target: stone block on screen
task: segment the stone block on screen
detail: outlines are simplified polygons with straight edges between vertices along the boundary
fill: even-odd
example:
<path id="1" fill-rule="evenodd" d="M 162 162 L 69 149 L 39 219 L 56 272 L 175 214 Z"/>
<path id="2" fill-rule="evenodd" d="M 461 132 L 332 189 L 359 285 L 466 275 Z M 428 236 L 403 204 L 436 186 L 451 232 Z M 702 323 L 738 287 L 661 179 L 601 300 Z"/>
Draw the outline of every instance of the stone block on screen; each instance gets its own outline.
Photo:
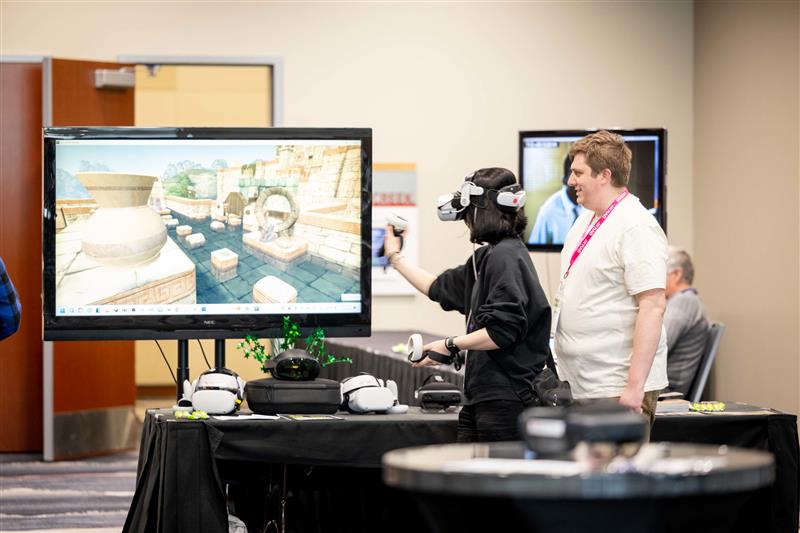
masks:
<path id="1" fill-rule="evenodd" d="M 308 243 L 304 239 L 297 237 L 282 237 L 266 243 L 262 241 L 260 232 L 251 232 L 243 235 L 243 243 L 261 254 L 286 262 L 292 261 L 306 253 L 308 249 Z"/>
<path id="2" fill-rule="evenodd" d="M 213 267 L 220 270 L 235 269 L 238 263 L 238 255 L 229 249 L 227 248 L 222 248 L 211 252 L 211 262 Z"/>
<path id="3" fill-rule="evenodd" d="M 215 220 L 210 223 L 210 226 L 211 230 L 217 232 L 224 231 L 225 227 L 225 223 Z"/>
<path id="4" fill-rule="evenodd" d="M 228 220 L 228 225 L 234 227 L 238 227 L 242 225 L 242 221 L 241 217 L 236 216 L 232 215 L 229 215 Z"/>
<path id="5" fill-rule="evenodd" d="M 179 236 L 187 236 L 191 234 L 192 234 L 192 227 L 188 225 L 179 225 L 176 229 L 176 234 Z"/>
<path id="6" fill-rule="evenodd" d="M 166 226 L 169 228 L 173 228 L 178 226 L 179 225 L 179 221 L 177 219 L 171 218 L 172 219 L 164 220 L 165 227 Z"/>
<path id="7" fill-rule="evenodd" d="M 294 287 L 274 276 L 266 276 L 258 281 L 253 288 L 253 299 L 254 303 L 279 303 L 283 304 L 296 302 L 297 296 L 297 291 Z"/>
<path id="8" fill-rule="evenodd" d="M 206 241 L 204 235 L 200 233 L 195 233 L 185 237 L 185 241 L 187 246 L 191 249 L 203 247 Z"/>

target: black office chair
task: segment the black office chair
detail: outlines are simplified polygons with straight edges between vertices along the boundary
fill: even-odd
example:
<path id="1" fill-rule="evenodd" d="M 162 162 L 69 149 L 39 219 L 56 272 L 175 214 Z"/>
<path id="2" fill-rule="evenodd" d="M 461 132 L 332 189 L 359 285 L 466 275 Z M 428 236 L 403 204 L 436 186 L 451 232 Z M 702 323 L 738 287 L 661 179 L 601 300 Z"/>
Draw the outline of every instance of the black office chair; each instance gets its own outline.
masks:
<path id="1" fill-rule="evenodd" d="M 708 380 L 721 340 L 723 334 L 726 328 L 724 324 L 717 322 L 711 322 L 708 334 L 708 338 L 703 356 L 701 360 L 696 374 L 685 399 L 691 402 L 699 402 L 702 396 Z"/>

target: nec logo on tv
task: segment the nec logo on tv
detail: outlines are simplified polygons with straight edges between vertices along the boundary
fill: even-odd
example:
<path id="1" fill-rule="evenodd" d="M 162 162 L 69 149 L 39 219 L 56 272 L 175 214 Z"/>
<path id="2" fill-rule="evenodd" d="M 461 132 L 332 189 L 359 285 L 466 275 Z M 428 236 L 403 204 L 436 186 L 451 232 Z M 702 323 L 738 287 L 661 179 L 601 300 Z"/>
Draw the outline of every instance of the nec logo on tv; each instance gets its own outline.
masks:
<path id="1" fill-rule="evenodd" d="M 213 325 L 215 324 L 215 320 L 204 320 L 203 323 L 205 325 Z"/>

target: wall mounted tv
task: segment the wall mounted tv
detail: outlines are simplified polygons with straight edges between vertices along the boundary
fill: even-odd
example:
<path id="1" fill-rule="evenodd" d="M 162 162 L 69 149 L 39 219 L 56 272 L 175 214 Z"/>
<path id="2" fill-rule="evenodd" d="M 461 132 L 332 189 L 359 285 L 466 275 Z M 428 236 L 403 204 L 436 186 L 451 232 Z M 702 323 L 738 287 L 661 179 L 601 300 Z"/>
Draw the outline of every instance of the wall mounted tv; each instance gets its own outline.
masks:
<path id="1" fill-rule="evenodd" d="M 565 184 L 570 172 L 568 156 L 571 147 L 579 139 L 597 130 L 548 130 L 544 131 L 524 131 L 519 133 L 519 173 L 521 184 L 528 194 L 524 209 L 529 221 L 523 237 L 530 251 L 561 251 L 566 233 L 582 210 L 576 203 L 574 191 Z M 644 129 L 608 129 L 623 136 L 633 155 L 631 172 L 628 188 L 657 219 L 662 228 L 666 231 L 666 156 L 667 130 L 658 128 Z"/>
<path id="2" fill-rule="evenodd" d="M 216 128 L 48 128 L 44 129 L 43 264 L 44 340 L 95 339 L 151 339 L 230 338 L 253 334 L 263 337 L 280 337 L 282 317 L 288 315 L 306 331 L 321 325 L 329 336 L 369 336 L 371 316 L 371 191 L 372 135 L 370 129 Z"/>

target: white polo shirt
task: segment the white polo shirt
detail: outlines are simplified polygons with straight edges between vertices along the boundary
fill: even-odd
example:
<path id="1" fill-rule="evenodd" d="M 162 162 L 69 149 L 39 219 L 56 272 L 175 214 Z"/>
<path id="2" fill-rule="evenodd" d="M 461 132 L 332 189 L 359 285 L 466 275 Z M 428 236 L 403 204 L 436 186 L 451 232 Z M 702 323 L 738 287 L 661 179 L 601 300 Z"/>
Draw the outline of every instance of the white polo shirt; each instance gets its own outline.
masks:
<path id="1" fill-rule="evenodd" d="M 570 382 L 575 399 L 619 397 L 626 386 L 632 353 L 635 322 L 638 308 L 634 295 L 650 289 L 666 288 L 667 237 L 653 216 L 641 204 L 638 198 L 629 194 L 617 206 L 593 236 L 573 265 L 565 282 L 560 302 L 561 310 L 555 336 L 555 352 L 558 357 L 559 378 Z M 665 388 L 668 384 L 666 367 L 667 353 L 666 335 L 663 327 L 653 363 L 644 388 L 645 392 Z M 561 256 L 561 277 L 566 270 L 572 255 L 594 215 L 590 210 L 578 218 L 567 235 Z"/>

